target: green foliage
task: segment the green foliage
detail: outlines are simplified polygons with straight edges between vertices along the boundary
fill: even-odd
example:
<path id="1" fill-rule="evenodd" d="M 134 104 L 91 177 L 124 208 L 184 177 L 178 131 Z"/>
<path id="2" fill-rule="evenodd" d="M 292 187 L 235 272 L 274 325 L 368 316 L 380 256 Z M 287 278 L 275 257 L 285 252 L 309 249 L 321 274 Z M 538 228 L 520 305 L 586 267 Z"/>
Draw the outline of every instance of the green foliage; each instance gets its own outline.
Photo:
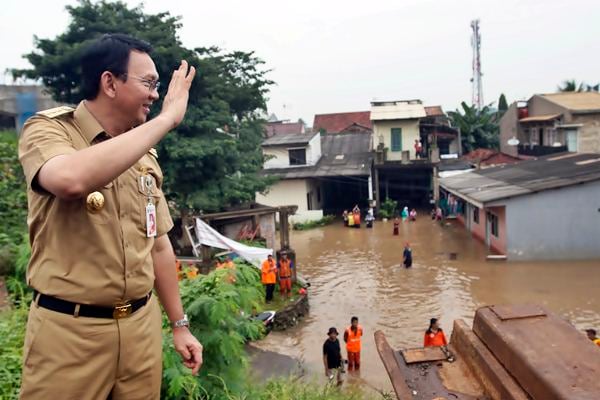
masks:
<path id="1" fill-rule="evenodd" d="M 13 71 L 13 75 L 41 80 L 57 100 L 76 104 L 82 98 L 79 90 L 80 74 L 78 56 L 85 45 L 102 34 L 116 32 L 126 33 L 152 43 L 155 50 L 152 55 L 161 78 L 160 99 L 155 106 L 153 116 L 160 108 L 173 70 L 183 58 L 187 60 L 199 70 L 191 87 L 188 111 L 182 124 L 174 131 L 168 134 L 158 145 L 159 158 L 165 175 L 165 191 L 169 199 L 176 202 L 179 210 L 184 213 L 188 210 L 217 211 L 226 207 L 253 200 L 256 192 L 263 192 L 273 180 L 258 174 L 264 162 L 260 146 L 265 122 L 260 116 L 266 108 L 267 89 L 273 82 L 266 78 L 264 63 L 251 52 L 225 52 L 215 47 L 201 47 L 191 50 L 182 46 L 177 33 L 181 26 L 180 17 L 175 17 L 166 12 L 155 14 L 145 13 L 142 5 L 131 9 L 123 2 L 80 0 L 76 5 L 67 7 L 71 20 L 65 31 L 54 39 L 35 38 L 36 51 L 25 56 L 34 68 Z M 217 129 L 231 134 L 218 133 Z"/>
<path id="2" fill-rule="evenodd" d="M 398 202 L 389 198 L 385 198 L 387 199 L 382 203 L 378 212 L 378 215 L 382 218 L 391 218 L 396 214 L 397 210 Z"/>
<path id="3" fill-rule="evenodd" d="M 501 118 L 508 109 L 508 103 L 504 94 L 502 93 L 499 98 L 498 103 L 498 120 Z"/>
<path id="4" fill-rule="evenodd" d="M 324 226 L 329 224 L 333 222 L 335 218 L 335 216 L 331 215 L 325 215 L 325 216 L 318 220 L 305 222 L 303 223 L 297 223 L 293 224 L 293 229 L 296 230 L 306 230 Z"/>
<path id="5" fill-rule="evenodd" d="M 22 351 L 24 343 L 25 330 L 28 314 L 28 306 L 31 299 L 31 295 L 25 295 L 25 292 L 19 292 L 18 297 L 23 300 L 16 303 L 16 307 L 0 314 L 0 399 L 12 400 L 17 399 L 21 380 L 22 356 Z"/>
<path id="6" fill-rule="evenodd" d="M 18 160 L 17 143 L 17 135 L 15 131 L 0 131 L 0 221 L 3 221 L 0 225 L 0 274 L 11 274 L 17 247 L 22 241 L 27 228 L 26 222 L 27 212 L 27 204 L 25 180 L 22 169 Z"/>
<path id="7" fill-rule="evenodd" d="M 573 79 L 574 80 L 566 80 L 562 82 L 563 83 L 556 88 L 560 92 L 593 92 L 591 91 L 598 92 L 600 89 L 600 83 L 593 85 L 588 84 L 584 82 L 577 83 L 577 81 Z"/>
<path id="8" fill-rule="evenodd" d="M 454 127 L 460 128 L 461 133 L 462 143 L 461 143 L 464 153 L 469 152 L 479 148 L 484 148 L 499 149 L 499 137 L 498 114 L 489 108 L 489 106 L 485 106 L 480 110 L 474 106 L 470 106 L 463 102 L 461 103 L 462 111 L 458 110 L 448 113 L 450 119 Z"/>
<path id="9" fill-rule="evenodd" d="M 276 379 L 268 382 L 264 385 L 257 386 L 250 388 L 250 391 L 239 396 L 233 396 L 230 400 L 353 400 L 392 399 L 391 395 L 387 393 L 383 393 L 377 397 L 365 394 L 359 389 L 355 387 L 346 387 L 341 389 L 332 384 L 323 385 L 316 383 L 307 383 L 299 380 L 287 379 Z"/>
<path id="10" fill-rule="evenodd" d="M 237 281 L 233 284 L 228 282 L 229 270 L 216 270 L 205 276 L 200 276 L 196 279 L 181 282 L 181 293 L 183 303 L 191 322 L 191 331 L 201 342 L 204 348 L 203 357 L 205 362 L 197 378 L 192 377 L 187 369 L 182 366 L 180 358 L 173 348 L 169 328 L 165 329 L 163 368 L 163 394 L 160 398 L 171 399 L 193 399 L 208 398 L 217 400 L 228 398 L 228 393 L 241 393 L 245 390 L 247 358 L 244 347 L 245 341 L 260 338 L 264 332 L 261 324 L 250 320 L 248 316 L 259 307 L 262 294 L 259 272 L 255 267 L 238 264 L 235 272 Z"/>

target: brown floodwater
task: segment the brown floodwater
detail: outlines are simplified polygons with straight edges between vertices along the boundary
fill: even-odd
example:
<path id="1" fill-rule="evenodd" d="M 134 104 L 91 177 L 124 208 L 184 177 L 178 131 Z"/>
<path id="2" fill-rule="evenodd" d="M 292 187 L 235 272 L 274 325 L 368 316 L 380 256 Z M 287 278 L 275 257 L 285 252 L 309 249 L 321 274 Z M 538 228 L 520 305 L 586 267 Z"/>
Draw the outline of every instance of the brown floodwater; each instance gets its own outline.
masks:
<path id="1" fill-rule="evenodd" d="M 416 221 L 401 223 L 399 236 L 392 236 L 392 222 L 377 222 L 373 229 L 356 229 L 343 227 L 341 222 L 322 228 L 292 233 L 291 244 L 297 253 L 298 272 L 312 283 L 309 291 L 310 313 L 297 327 L 283 332 L 273 332 L 260 343 L 260 347 L 301 359 L 307 376 L 325 381 L 321 350 L 329 326 L 335 326 L 341 334 L 355 314 L 364 330 L 360 376 L 350 376 L 348 382 L 388 391 L 392 388 L 374 345 L 373 331 L 382 330 L 394 348 L 421 346 L 424 332 L 431 317 L 439 317 L 449 340 L 453 320 L 461 318 L 471 324 L 476 309 L 481 306 L 495 304 L 534 303 L 543 305 L 569 320 L 579 329 L 590 327 L 600 328 L 600 261 L 522 262 L 485 262 L 487 251 L 481 242 L 473 238 L 457 223 L 441 226 L 425 216 Z M 413 267 L 407 270 L 401 265 L 403 247 L 408 240 L 413 250 Z"/>

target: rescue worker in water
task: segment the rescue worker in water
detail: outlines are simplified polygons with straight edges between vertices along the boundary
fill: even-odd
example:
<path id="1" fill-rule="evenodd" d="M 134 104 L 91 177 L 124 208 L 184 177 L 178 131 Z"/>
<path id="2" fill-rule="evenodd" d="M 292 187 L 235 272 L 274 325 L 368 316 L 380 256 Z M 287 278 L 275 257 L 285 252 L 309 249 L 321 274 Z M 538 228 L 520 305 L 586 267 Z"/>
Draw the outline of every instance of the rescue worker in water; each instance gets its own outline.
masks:
<path id="1" fill-rule="evenodd" d="M 358 370 L 360 369 L 360 360 L 361 342 L 361 338 L 363 334 L 363 329 L 358 323 L 358 317 L 354 316 L 351 319 L 351 325 L 345 330 L 344 335 L 344 341 L 346 342 L 346 346 L 348 357 L 348 369 L 349 371 L 353 369 Z"/>

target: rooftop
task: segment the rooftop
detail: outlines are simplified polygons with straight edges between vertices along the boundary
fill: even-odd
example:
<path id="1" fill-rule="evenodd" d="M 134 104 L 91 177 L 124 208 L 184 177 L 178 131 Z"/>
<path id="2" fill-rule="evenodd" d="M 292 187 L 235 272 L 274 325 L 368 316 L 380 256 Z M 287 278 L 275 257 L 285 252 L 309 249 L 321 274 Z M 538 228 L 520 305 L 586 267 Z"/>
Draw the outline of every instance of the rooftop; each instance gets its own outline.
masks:
<path id="1" fill-rule="evenodd" d="M 426 106 L 424 107 L 426 114 L 426 116 L 430 117 L 441 116 L 445 116 L 441 106 Z"/>
<path id="2" fill-rule="evenodd" d="M 321 136 L 322 157 L 316 165 L 312 166 L 288 168 L 272 168 L 265 172 L 270 175 L 274 175 L 284 179 L 291 179 L 315 177 L 346 176 L 368 176 L 370 172 L 370 168 L 372 156 L 371 149 L 371 135 L 360 133 L 340 133 L 336 134 L 327 134 Z"/>
<path id="3" fill-rule="evenodd" d="M 576 113 L 579 112 L 600 112 L 600 93 L 596 92 L 561 92 L 559 93 L 541 94 L 541 96 L 567 109 Z"/>
<path id="4" fill-rule="evenodd" d="M 413 119 L 422 118 L 427 116 L 425 108 L 420 100 L 402 100 L 398 101 L 371 102 L 371 121 L 384 120 Z"/>
<path id="5" fill-rule="evenodd" d="M 315 115 L 313 126 L 313 131 L 318 131 L 322 129 L 327 133 L 338 133 L 343 132 L 354 125 L 358 125 L 370 130 L 372 129 L 372 124 L 370 118 L 370 111 L 360 111 L 358 112 L 345 112 L 341 113 L 319 114 Z"/>
<path id="6" fill-rule="evenodd" d="M 531 194 L 550 189 L 556 189 L 592 181 L 600 180 L 600 155 L 596 154 L 574 153 L 562 153 L 543 157 L 536 159 L 474 171 L 451 177 L 442 178 L 440 182 L 441 186 L 460 197 L 481 205 L 486 203 L 518 196 Z"/>
<path id="7" fill-rule="evenodd" d="M 305 132 L 305 128 L 303 123 L 299 122 L 272 121 L 267 123 L 266 128 L 266 133 L 267 137 L 270 137 L 276 135 L 296 134 L 300 134 Z"/>
<path id="8" fill-rule="evenodd" d="M 295 145 L 307 145 L 314 136 L 318 135 L 318 132 L 314 132 L 310 133 L 298 133 L 278 134 L 267 139 L 262 143 L 262 147 L 286 146 Z"/>

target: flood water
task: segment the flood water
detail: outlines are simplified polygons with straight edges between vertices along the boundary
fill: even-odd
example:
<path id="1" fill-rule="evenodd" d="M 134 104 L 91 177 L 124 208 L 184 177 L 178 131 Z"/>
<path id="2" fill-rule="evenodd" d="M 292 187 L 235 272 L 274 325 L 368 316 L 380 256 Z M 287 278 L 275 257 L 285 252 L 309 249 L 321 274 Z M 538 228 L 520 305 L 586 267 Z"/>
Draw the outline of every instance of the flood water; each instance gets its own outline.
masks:
<path id="1" fill-rule="evenodd" d="M 600 261 L 536 262 L 521 263 L 505 262 L 485 262 L 487 251 L 482 243 L 472 237 L 457 223 L 442 226 L 424 216 L 416 222 L 401 223 L 399 236 L 392 236 L 392 222 L 377 222 L 373 229 L 344 228 L 341 222 L 322 228 L 292 233 L 291 244 L 297 253 L 298 272 L 310 281 L 310 314 L 295 328 L 282 332 L 272 332 L 259 346 L 302 360 L 307 375 L 325 381 L 321 350 L 329 326 L 335 326 L 341 334 L 354 315 L 358 316 L 364 331 L 360 376 L 348 376 L 348 383 L 390 391 L 391 385 L 375 348 L 373 332 L 382 329 L 393 348 L 422 346 L 423 335 L 431 317 L 439 317 L 449 340 L 454 319 L 463 318 L 470 326 L 476 309 L 481 306 L 495 304 L 534 303 L 543 305 L 569 320 L 579 329 L 590 327 L 600 328 Z M 401 266 L 403 246 L 408 240 L 413 250 L 413 268 L 407 269 Z M 449 253 L 456 253 L 455 260 Z"/>

